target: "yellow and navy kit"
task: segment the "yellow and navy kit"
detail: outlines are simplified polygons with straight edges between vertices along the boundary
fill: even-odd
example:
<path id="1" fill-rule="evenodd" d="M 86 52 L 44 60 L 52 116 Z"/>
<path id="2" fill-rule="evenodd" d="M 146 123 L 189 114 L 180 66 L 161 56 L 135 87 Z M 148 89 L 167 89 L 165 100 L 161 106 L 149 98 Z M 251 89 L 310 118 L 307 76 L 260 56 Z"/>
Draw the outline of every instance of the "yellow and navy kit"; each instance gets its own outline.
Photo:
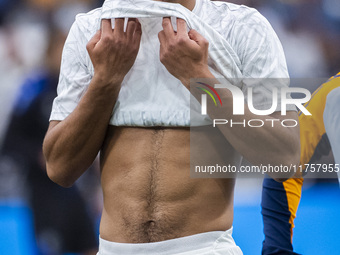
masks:
<path id="1" fill-rule="evenodd" d="M 294 225 L 294 221 L 300 200 L 303 182 L 303 178 L 292 178 L 282 183 L 279 183 L 270 178 L 266 178 L 263 183 L 262 198 L 261 204 L 265 238 L 263 244 L 262 255 L 284 254 L 291 255 L 298 253 L 293 252 L 292 239 Z M 340 72 L 323 84 L 313 93 L 311 99 L 304 105 L 312 115 L 307 116 L 299 112 L 300 134 L 301 151 L 300 162 L 301 166 L 316 161 L 323 155 L 327 155 L 331 149 L 331 147 L 325 129 L 323 118 L 323 114 L 325 107 L 328 94 L 334 89 L 340 87 Z"/>

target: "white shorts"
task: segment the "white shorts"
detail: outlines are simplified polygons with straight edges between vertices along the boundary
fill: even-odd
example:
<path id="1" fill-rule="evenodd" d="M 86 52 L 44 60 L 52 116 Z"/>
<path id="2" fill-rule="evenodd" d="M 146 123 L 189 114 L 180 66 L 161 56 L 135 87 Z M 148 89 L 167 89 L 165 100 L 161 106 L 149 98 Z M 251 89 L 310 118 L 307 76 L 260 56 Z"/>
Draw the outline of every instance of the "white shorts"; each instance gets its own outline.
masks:
<path id="1" fill-rule="evenodd" d="M 100 238 L 98 255 L 175 255 L 241 255 L 243 254 L 240 248 L 235 243 L 232 237 L 232 228 L 226 231 L 219 231 L 209 232 L 163 241 L 159 242 L 135 244 L 125 243 L 117 243 L 104 240 Z"/>

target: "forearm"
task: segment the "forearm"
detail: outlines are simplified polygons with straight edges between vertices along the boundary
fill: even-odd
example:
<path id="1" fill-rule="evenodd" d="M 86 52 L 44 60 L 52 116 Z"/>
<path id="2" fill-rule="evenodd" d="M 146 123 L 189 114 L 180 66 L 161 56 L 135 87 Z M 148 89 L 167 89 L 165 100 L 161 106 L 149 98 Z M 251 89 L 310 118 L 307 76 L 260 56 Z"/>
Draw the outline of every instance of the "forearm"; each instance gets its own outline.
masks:
<path id="1" fill-rule="evenodd" d="M 64 120 L 59 123 L 48 132 L 45 138 L 43 146 L 44 154 L 47 163 L 47 172 L 52 180 L 63 186 L 71 186 L 77 178 L 90 166 L 97 155 L 102 145 L 113 109 L 118 95 L 120 86 L 105 83 L 95 78 L 94 78 L 90 84 L 88 89 L 73 112 Z"/>
<path id="2" fill-rule="evenodd" d="M 245 115 L 241 116 L 226 114 L 226 119 L 231 120 L 235 123 L 243 123 L 231 126 L 230 123 L 227 125 L 217 125 L 217 126 L 221 132 L 237 151 L 238 151 L 250 162 L 254 165 L 265 165 L 278 166 L 282 165 L 287 166 L 292 166 L 291 169 L 293 172 L 293 166 L 298 165 L 300 156 L 299 127 L 285 127 L 281 125 L 281 120 L 272 116 L 260 116 L 252 114 L 245 105 Z M 248 120 L 259 120 L 265 124 L 261 127 L 252 127 L 248 125 Z M 285 175 L 270 176 L 276 178 L 286 178 L 290 177 L 292 173 Z M 212 119 L 217 118 L 222 115 L 216 116 L 214 112 L 208 113 Z M 296 115 L 295 113 L 291 113 L 291 115 Z M 295 119 L 293 117 L 288 118 Z"/>
<path id="3" fill-rule="evenodd" d="M 226 122 L 221 121 L 220 124 L 216 123 L 215 127 L 219 129 L 228 142 L 250 162 L 255 165 L 270 165 L 275 166 L 279 165 L 289 166 L 298 164 L 300 155 L 299 130 L 299 126 L 293 127 L 284 127 L 281 123 L 282 119 L 293 119 L 298 123 L 298 118 L 296 112 L 288 112 L 286 116 L 282 116 L 277 112 L 271 115 L 263 116 L 256 115 L 251 112 L 246 104 L 244 106 L 244 115 L 233 115 L 233 97 L 231 92 L 227 89 L 216 89 L 222 100 L 223 106 L 216 107 L 211 100 L 207 100 L 207 114 L 212 120 L 217 119 L 222 119 Z M 210 86 L 214 87 L 214 85 L 221 83 L 209 72 L 202 72 L 199 77 L 210 78 L 204 83 L 209 83 Z M 200 90 L 192 86 L 191 91 L 192 95 L 200 102 L 201 98 Z M 280 174 L 271 177 L 279 179 L 291 177 L 292 173 L 288 173 L 284 175 Z M 256 120 L 256 124 L 252 123 L 253 125 L 264 125 L 260 127 L 253 127 L 247 123 Z"/>

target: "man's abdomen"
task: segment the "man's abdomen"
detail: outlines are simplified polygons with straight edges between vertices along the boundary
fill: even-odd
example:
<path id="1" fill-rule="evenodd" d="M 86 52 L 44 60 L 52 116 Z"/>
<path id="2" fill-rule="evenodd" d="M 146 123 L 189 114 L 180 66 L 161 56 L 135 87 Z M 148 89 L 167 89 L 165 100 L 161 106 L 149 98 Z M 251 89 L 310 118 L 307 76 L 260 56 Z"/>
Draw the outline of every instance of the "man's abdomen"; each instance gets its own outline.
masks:
<path id="1" fill-rule="evenodd" d="M 190 136 L 189 129 L 169 128 L 138 128 L 116 127 L 110 125 L 101 155 L 101 165 L 102 173 L 101 177 L 104 199 L 104 205 L 101 223 L 100 232 L 102 238 L 110 241 L 126 243 L 140 243 L 161 241 L 209 231 L 225 230 L 231 227 L 233 215 L 232 200 L 234 183 L 234 179 L 190 179 Z"/>

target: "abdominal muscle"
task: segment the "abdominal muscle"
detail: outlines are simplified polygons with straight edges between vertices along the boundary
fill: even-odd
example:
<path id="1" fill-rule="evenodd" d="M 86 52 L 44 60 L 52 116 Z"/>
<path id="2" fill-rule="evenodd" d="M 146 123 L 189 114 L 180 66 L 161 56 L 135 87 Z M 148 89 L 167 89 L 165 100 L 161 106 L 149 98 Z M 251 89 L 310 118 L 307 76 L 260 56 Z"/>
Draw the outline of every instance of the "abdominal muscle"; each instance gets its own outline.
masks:
<path id="1" fill-rule="evenodd" d="M 233 199 L 234 179 L 198 179 L 190 178 L 190 130 L 185 128 L 138 128 L 110 126 L 101 153 L 101 182 L 103 191 L 104 205 L 100 227 L 101 238 L 110 241 L 124 243 L 141 243 L 156 242 L 211 231 L 224 231 L 232 227 L 233 215 Z M 230 152 L 226 156 L 226 161 L 231 161 L 233 150 L 230 145 Z M 216 134 L 217 140 L 221 140 L 220 134 Z M 205 142 L 205 148 L 210 147 Z"/>

